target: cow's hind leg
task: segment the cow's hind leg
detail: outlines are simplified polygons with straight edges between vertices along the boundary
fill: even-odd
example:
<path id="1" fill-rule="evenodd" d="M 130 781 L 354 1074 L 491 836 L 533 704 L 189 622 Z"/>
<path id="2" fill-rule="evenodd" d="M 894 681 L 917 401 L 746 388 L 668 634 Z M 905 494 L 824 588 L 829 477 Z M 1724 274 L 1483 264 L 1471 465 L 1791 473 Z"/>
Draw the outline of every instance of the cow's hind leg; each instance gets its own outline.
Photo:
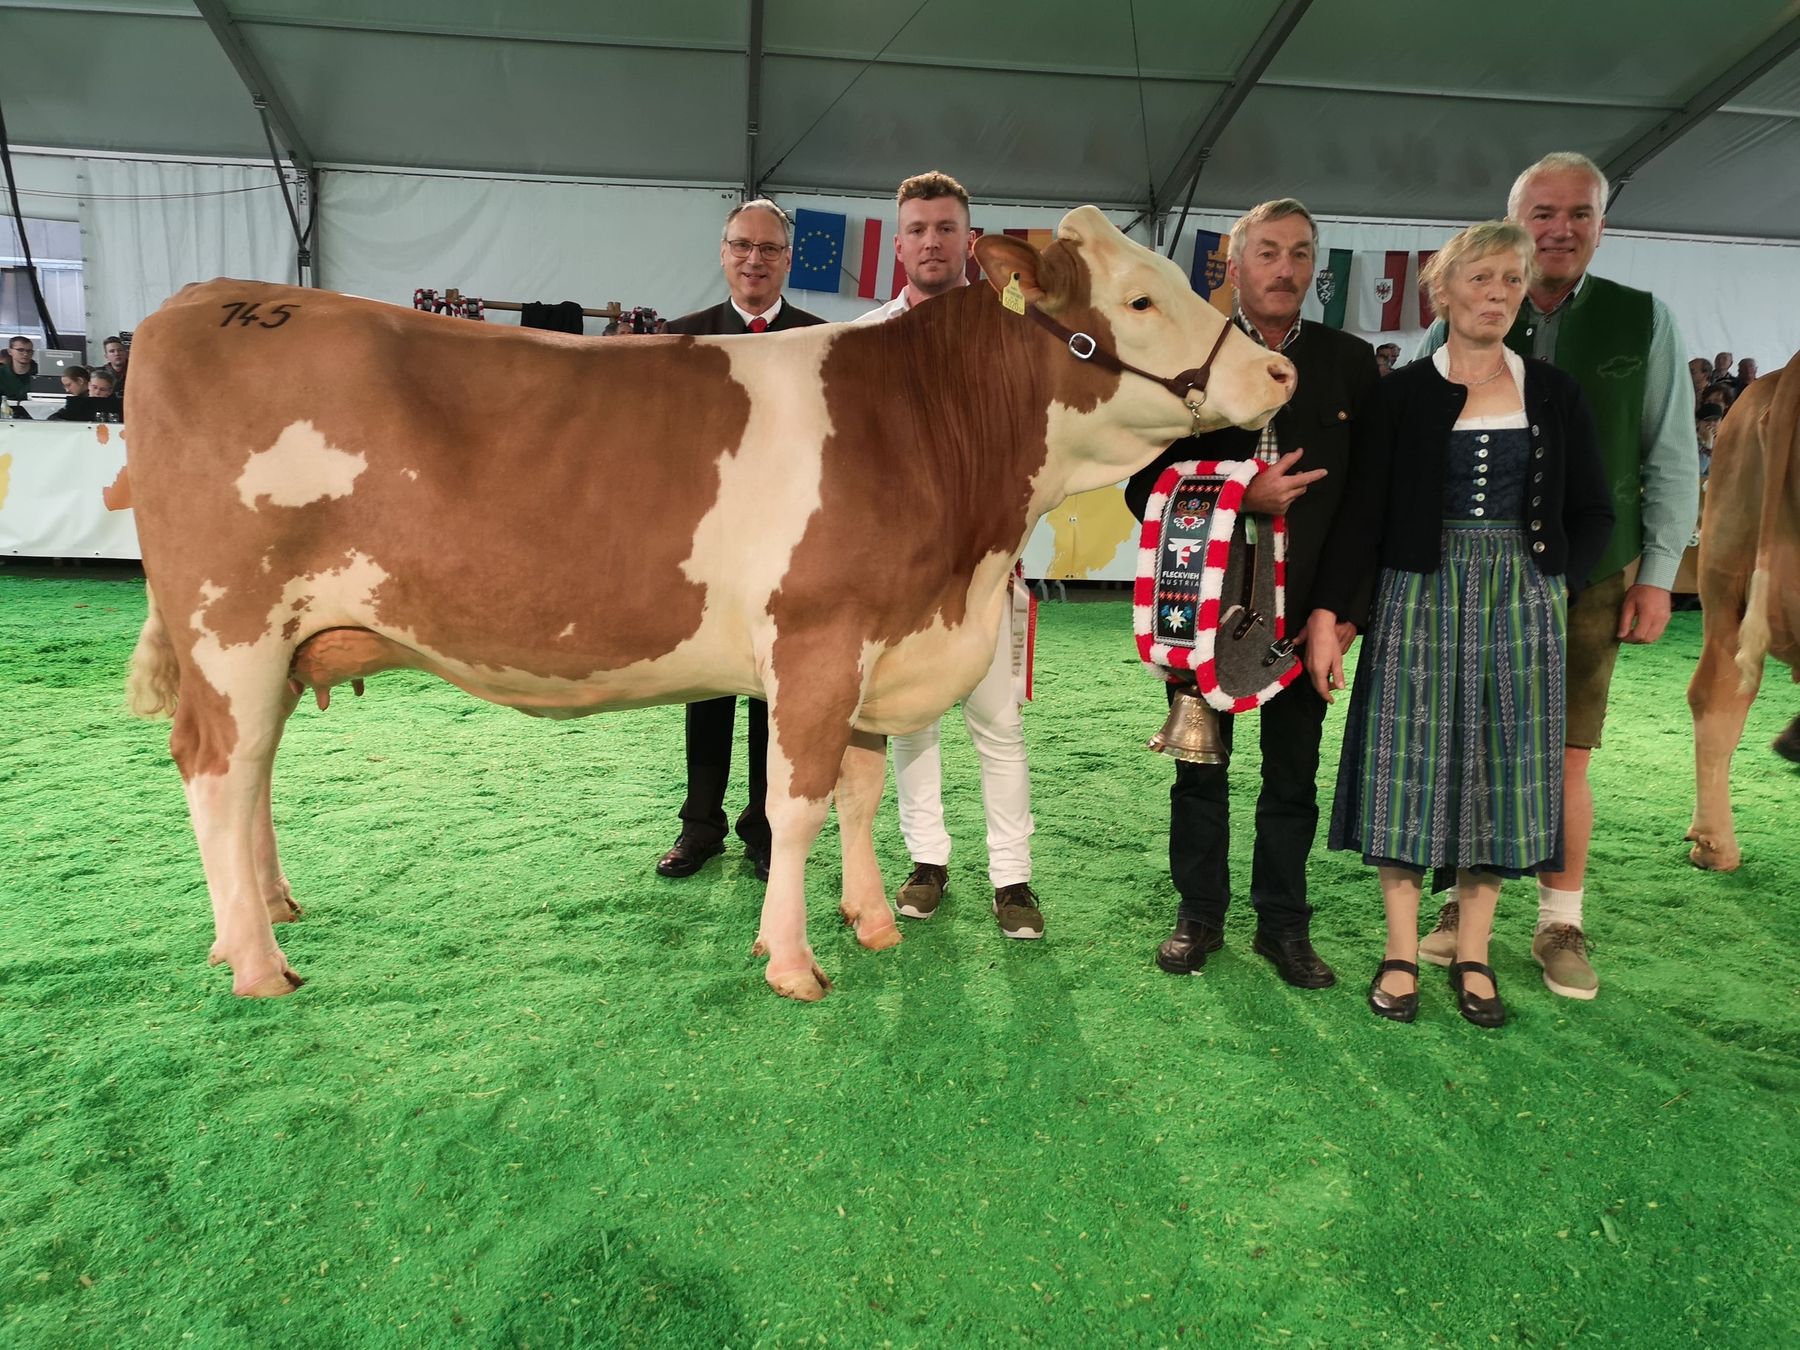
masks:
<path id="1" fill-rule="evenodd" d="M 301 917 L 303 911 L 296 901 L 280 864 L 272 816 L 272 774 L 265 775 L 257 816 L 254 843 L 255 864 L 260 892 L 272 923 L 290 922 Z"/>
<path id="2" fill-rule="evenodd" d="M 230 965 L 234 994 L 266 998 L 290 993 L 302 983 L 274 938 L 268 875 L 278 876 L 269 806 L 273 758 L 283 724 L 296 699 L 285 686 L 285 661 L 273 667 L 270 680 L 257 680 L 240 668 L 227 698 L 220 695 L 204 674 L 185 668 L 170 747 L 181 772 L 214 911 L 215 937 L 210 961 Z"/>
<path id="3" fill-rule="evenodd" d="M 1739 671 L 1734 661 L 1735 625 L 1720 625 L 1724 632 L 1707 631 L 1701 657 L 1687 691 L 1695 734 L 1696 804 L 1688 839 L 1693 842 L 1689 860 L 1697 867 L 1708 870 L 1734 871 L 1742 862 L 1732 819 L 1729 778 L 1731 758 L 1740 740 L 1756 688 L 1740 689 Z M 1707 628 L 1714 628 L 1709 610 Z"/>
<path id="4" fill-rule="evenodd" d="M 885 784 L 886 738 L 873 733 L 855 732 L 842 758 L 835 795 L 843 863 L 843 891 L 839 909 L 846 921 L 854 926 L 859 943 L 872 950 L 882 950 L 898 944 L 902 939 L 886 894 L 873 846 L 872 825 Z"/>

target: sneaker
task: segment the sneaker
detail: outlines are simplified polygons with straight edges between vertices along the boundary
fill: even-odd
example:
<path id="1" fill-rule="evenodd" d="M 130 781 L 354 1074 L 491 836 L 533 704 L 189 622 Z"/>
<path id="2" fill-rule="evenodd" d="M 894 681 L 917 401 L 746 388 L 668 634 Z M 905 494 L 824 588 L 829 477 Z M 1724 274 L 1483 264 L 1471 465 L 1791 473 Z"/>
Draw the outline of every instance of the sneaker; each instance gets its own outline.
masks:
<path id="1" fill-rule="evenodd" d="M 995 889 L 994 912 L 1003 935 L 1009 938 L 1030 940 L 1042 938 L 1044 931 L 1044 920 L 1038 906 L 1037 898 L 1027 882 Z"/>
<path id="2" fill-rule="evenodd" d="M 1532 945 L 1532 956 L 1542 968 L 1544 982 L 1551 991 L 1562 996 L 1582 1000 L 1590 1000 L 1596 997 L 1598 989 L 1597 975 L 1587 958 L 1586 937 L 1580 928 L 1567 924 L 1551 924 L 1535 936 Z"/>
<path id="3" fill-rule="evenodd" d="M 899 890 L 896 901 L 896 909 L 901 916 L 925 921 L 933 916 L 947 890 L 947 870 L 944 865 L 927 864 L 915 864 L 913 872 Z"/>
<path id="4" fill-rule="evenodd" d="M 1447 967 L 1455 960 L 1460 910 L 1458 901 L 1450 900 L 1441 908 L 1436 927 L 1421 942 L 1419 948 L 1419 958 L 1434 965 Z"/>

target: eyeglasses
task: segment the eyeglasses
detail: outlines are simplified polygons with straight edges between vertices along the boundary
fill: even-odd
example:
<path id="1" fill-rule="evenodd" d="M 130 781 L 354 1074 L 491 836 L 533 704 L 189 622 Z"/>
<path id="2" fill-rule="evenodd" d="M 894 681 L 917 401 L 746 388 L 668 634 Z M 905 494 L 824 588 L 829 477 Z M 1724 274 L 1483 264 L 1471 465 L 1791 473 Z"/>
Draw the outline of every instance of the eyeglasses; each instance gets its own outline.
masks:
<path id="1" fill-rule="evenodd" d="M 743 239 L 727 239 L 726 243 L 732 256 L 741 260 L 749 257 L 753 249 L 762 261 L 772 262 L 778 259 L 787 251 L 789 246 L 785 244 L 759 243 Z"/>

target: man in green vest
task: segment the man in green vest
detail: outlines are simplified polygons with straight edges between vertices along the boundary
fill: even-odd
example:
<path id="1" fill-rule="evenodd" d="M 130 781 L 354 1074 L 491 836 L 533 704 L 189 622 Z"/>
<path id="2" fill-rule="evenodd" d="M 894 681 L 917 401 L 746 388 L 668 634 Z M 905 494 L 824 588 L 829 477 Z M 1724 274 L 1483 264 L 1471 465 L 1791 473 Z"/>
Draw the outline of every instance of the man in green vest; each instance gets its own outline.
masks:
<path id="1" fill-rule="evenodd" d="M 1563 871 L 1539 874 L 1539 918 L 1532 951 L 1552 992 L 1590 1000 L 1598 991 L 1598 979 L 1587 956 L 1582 916 L 1585 871 L 1595 816 L 1588 761 L 1600 744 L 1609 688 L 1619 643 L 1655 643 L 1668 624 L 1672 584 L 1699 511 L 1698 463 L 1693 447 L 1694 393 L 1680 338 L 1668 307 L 1651 295 L 1587 273 L 1603 232 L 1608 185 L 1601 168 L 1583 154 L 1557 151 L 1521 172 L 1508 197 L 1508 215 L 1532 233 L 1536 246 L 1533 282 L 1506 343 L 1522 355 L 1545 359 L 1577 378 L 1592 408 L 1617 516 L 1611 542 L 1568 611 Z M 1422 958 L 1443 966 L 1454 960 L 1459 907 L 1451 900 L 1419 950 Z M 1445 342 L 1443 319 L 1428 332 L 1421 356 Z"/>

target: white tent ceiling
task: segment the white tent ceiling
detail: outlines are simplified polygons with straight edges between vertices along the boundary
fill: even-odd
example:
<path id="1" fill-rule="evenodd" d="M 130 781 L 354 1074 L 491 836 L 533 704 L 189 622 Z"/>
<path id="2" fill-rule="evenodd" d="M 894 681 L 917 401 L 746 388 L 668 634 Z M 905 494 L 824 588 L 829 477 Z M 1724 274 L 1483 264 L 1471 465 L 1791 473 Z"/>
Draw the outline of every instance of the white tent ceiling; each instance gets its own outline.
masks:
<path id="1" fill-rule="evenodd" d="M 1197 133 L 1215 129 L 1194 204 L 1231 211 L 1271 195 L 1296 194 L 1321 214 L 1460 221 L 1498 214 L 1516 169 L 1551 149 L 1582 149 L 1609 167 L 1634 158 L 1668 125 L 1683 132 L 1638 167 L 1608 217 L 1615 228 L 1800 239 L 1800 0 L 1745 0 L 1714 10 L 1683 0 L 1529 0 L 1508 6 L 1396 0 L 910 0 L 882 4 L 824 0 L 156 0 L 0 0 L 5 113 L 13 146 L 180 156 L 266 157 L 263 131 L 238 66 L 265 89 L 295 153 L 319 163 L 742 187 L 749 178 L 771 194 L 883 194 L 904 175 L 932 165 L 956 173 L 979 201 L 1117 206 L 1179 208 Z M 1233 88 L 1263 40 L 1274 54 L 1229 118 Z M 746 129 L 753 92 L 760 107 L 752 170 Z M 753 14 L 761 18 L 761 58 L 753 56 Z"/>

